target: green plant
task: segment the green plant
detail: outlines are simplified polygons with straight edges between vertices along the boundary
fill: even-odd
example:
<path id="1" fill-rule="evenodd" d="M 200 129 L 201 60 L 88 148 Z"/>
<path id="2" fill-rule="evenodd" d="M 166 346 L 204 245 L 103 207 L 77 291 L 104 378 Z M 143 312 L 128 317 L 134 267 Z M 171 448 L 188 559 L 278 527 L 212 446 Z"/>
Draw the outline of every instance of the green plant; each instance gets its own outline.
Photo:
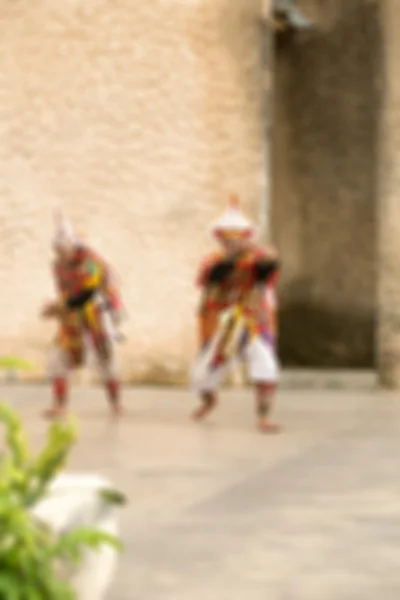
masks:
<path id="1" fill-rule="evenodd" d="M 34 365 L 29 361 L 21 357 L 16 356 L 12 355 L 4 355 L 0 357 L 0 370 L 17 371 L 30 371 L 34 370 Z"/>
<path id="2" fill-rule="evenodd" d="M 68 533 L 57 536 L 44 525 L 32 517 L 31 510 L 46 494 L 49 486 L 53 479 L 64 466 L 70 450 L 76 439 L 76 424 L 55 422 L 49 429 L 46 444 L 38 455 L 34 456 L 30 448 L 21 420 L 13 410 L 4 403 L 0 403 L 0 421 L 4 426 L 6 447 L 0 459 L 0 600 L 75 600 L 75 594 L 62 575 L 65 565 L 78 565 L 86 549 L 96 549 L 105 543 L 121 550 L 121 544 L 116 538 L 91 528 L 80 528 Z M 112 490 L 103 490 L 103 498 L 115 503 L 123 503 L 123 497 Z"/>

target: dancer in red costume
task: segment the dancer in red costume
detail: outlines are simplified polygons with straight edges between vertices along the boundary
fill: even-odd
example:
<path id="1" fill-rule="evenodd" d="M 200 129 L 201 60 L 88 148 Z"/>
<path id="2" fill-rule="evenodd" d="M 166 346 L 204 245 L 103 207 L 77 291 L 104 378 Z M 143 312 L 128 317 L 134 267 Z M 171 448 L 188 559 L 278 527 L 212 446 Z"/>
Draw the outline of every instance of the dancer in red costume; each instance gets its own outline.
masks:
<path id="1" fill-rule="evenodd" d="M 44 413 L 47 418 L 55 418 L 64 415 L 67 407 L 69 386 L 68 378 L 71 370 L 84 365 L 89 351 L 94 354 L 98 368 L 106 389 L 111 408 L 114 414 L 121 414 L 120 386 L 115 363 L 115 342 L 119 335 L 116 330 L 122 313 L 122 304 L 113 282 L 110 269 L 101 257 L 80 242 L 68 221 L 60 217 L 53 245 L 56 256 L 53 271 L 59 296 L 58 300 L 47 304 L 42 311 L 42 318 L 54 318 L 58 320 L 59 325 L 54 347 L 50 360 L 50 373 L 53 391 L 53 405 Z"/>
<path id="2" fill-rule="evenodd" d="M 272 247 L 262 248 L 254 242 L 254 227 L 241 212 L 237 198 L 232 197 L 228 211 L 213 225 L 212 232 L 220 246 L 221 250 L 206 258 L 201 267 L 198 282 L 202 292 L 199 315 L 201 349 L 193 370 L 193 384 L 201 399 L 201 404 L 192 417 L 197 420 L 203 420 L 217 406 L 217 389 L 229 366 L 240 357 L 247 363 L 249 377 L 255 388 L 257 419 L 257 427 L 264 432 L 277 432 L 280 428 L 269 418 L 279 376 L 279 367 L 276 353 L 277 331 L 276 306 L 276 284 L 279 271 L 278 252 Z"/>

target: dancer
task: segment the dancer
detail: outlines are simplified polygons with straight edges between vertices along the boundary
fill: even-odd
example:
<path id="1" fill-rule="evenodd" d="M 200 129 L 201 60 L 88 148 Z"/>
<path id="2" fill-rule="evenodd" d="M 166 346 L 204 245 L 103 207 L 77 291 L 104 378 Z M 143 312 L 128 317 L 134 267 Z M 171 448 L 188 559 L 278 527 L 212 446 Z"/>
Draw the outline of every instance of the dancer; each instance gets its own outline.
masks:
<path id="1" fill-rule="evenodd" d="M 273 247 L 263 249 L 254 242 L 254 227 L 241 211 L 237 197 L 232 197 L 227 212 L 212 226 L 212 232 L 222 249 L 207 258 L 201 266 L 198 283 L 202 290 L 199 315 L 201 349 L 193 370 L 193 384 L 201 399 L 201 404 L 193 415 L 195 420 L 203 420 L 217 406 L 217 389 L 230 364 L 240 357 L 247 363 L 249 377 L 255 388 L 257 419 L 257 425 L 261 431 L 270 433 L 279 431 L 278 425 L 271 421 L 270 414 L 278 380 L 279 370 L 276 354 L 277 329 L 275 288 L 279 271 L 278 255 Z"/>
<path id="2" fill-rule="evenodd" d="M 55 345 L 50 358 L 50 375 L 52 382 L 53 404 L 45 413 L 46 418 L 56 418 L 64 415 L 67 407 L 69 387 L 69 372 L 84 365 L 90 352 L 94 355 L 101 377 L 106 388 L 110 406 L 114 414 L 120 414 L 122 410 L 120 395 L 120 384 L 117 374 L 115 362 L 115 342 L 119 336 L 117 329 L 121 319 L 122 304 L 115 286 L 110 268 L 101 257 L 80 242 L 69 222 L 60 216 L 52 245 L 57 256 L 53 268 L 59 299 L 49 303 L 42 310 L 42 318 L 57 318 L 59 325 Z"/>

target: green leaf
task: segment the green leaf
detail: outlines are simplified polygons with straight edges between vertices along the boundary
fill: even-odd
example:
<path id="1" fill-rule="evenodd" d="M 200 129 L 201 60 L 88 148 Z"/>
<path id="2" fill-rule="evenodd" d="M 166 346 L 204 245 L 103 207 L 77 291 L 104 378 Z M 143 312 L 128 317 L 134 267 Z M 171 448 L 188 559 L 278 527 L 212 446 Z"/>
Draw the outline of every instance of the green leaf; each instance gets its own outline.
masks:
<path id="1" fill-rule="evenodd" d="M 65 465 L 68 456 L 77 436 L 77 428 L 75 423 L 71 421 L 67 423 L 54 422 L 49 429 L 46 445 L 34 462 L 29 471 L 31 486 L 28 494 L 26 498 L 27 506 L 31 507 L 39 501 L 45 494 L 50 483 Z"/>
<path id="2" fill-rule="evenodd" d="M 115 505 L 122 506 L 127 503 L 127 497 L 121 492 L 117 490 L 113 489 L 104 488 L 99 491 L 99 498 L 109 505 Z"/>
<path id="3" fill-rule="evenodd" d="M 0 572 L 0 600 L 21 600 L 17 578 L 17 574 L 9 572 Z M 0 567 L 1 570 L 1 564 Z"/>
<path id="4" fill-rule="evenodd" d="M 8 453 L 16 468 L 19 469 L 23 469 L 26 465 L 29 458 L 30 449 L 27 438 L 23 429 L 21 420 L 13 410 L 8 405 L 4 403 L 0 403 L 0 422 L 2 422 L 6 429 L 6 438 Z M 20 472 L 20 478 L 22 481 L 24 473 Z"/>
<path id="5" fill-rule="evenodd" d="M 29 361 L 21 357 L 7 355 L 9 356 L 0 356 L 0 370 L 12 370 L 27 371 L 31 371 L 35 368 L 33 364 Z"/>
<path id="6" fill-rule="evenodd" d="M 50 558 L 61 557 L 74 563 L 81 560 L 83 551 L 86 549 L 98 550 L 101 546 L 106 545 L 110 546 L 119 552 L 122 551 L 122 544 L 119 539 L 112 535 L 104 532 L 98 531 L 89 527 L 82 527 L 60 536 L 50 550 Z"/>

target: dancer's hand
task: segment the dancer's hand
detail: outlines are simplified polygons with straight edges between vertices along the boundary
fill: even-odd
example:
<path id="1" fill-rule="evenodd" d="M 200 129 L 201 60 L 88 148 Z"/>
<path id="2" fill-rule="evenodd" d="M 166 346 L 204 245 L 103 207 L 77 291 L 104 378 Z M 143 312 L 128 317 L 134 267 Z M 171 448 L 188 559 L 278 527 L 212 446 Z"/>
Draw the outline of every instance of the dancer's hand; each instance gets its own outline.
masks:
<path id="1" fill-rule="evenodd" d="M 113 308 L 110 310 L 110 314 L 112 322 L 115 328 L 118 328 L 122 323 L 124 319 L 125 315 L 122 309 Z"/>
<path id="2" fill-rule="evenodd" d="M 61 305 L 57 302 L 52 301 L 46 304 L 42 309 L 41 313 L 41 317 L 45 319 L 50 318 L 58 318 L 62 315 L 63 311 L 63 309 Z"/>

